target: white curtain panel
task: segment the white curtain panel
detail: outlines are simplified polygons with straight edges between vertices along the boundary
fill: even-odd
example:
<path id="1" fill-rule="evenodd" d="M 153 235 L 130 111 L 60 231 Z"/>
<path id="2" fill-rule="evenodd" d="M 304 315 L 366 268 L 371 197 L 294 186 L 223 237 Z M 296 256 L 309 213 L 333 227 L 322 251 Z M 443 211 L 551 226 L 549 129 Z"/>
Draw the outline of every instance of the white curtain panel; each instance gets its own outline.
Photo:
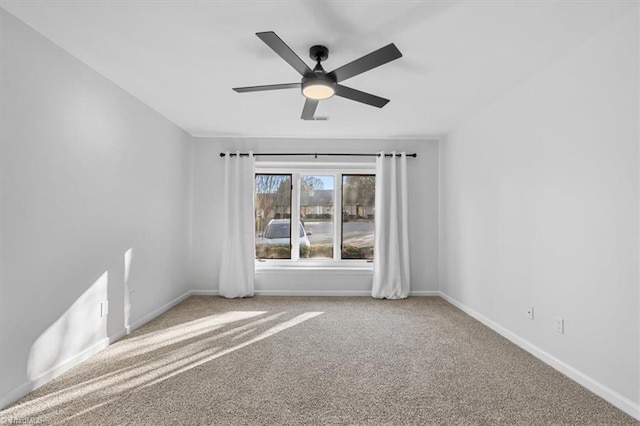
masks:
<path id="1" fill-rule="evenodd" d="M 254 265 L 255 252 L 254 233 L 254 181 L 255 159 L 252 152 L 249 152 L 249 156 L 241 157 L 238 151 L 234 157 L 226 151 L 225 162 L 224 199 L 224 244 L 219 276 L 219 292 L 221 296 L 228 298 L 250 297 L 254 295 L 255 270 Z"/>
<path id="2" fill-rule="evenodd" d="M 405 298 L 409 295 L 410 287 L 410 273 L 408 231 L 408 205 L 406 164 L 407 160 L 406 153 L 402 153 L 398 157 L 394 151 L 390 157 L 386 157 L 382 151 L 376 161 L 375 219 L 374 264 L 373 274 L 372 297 L 376 298 L 395 299 Z"/>

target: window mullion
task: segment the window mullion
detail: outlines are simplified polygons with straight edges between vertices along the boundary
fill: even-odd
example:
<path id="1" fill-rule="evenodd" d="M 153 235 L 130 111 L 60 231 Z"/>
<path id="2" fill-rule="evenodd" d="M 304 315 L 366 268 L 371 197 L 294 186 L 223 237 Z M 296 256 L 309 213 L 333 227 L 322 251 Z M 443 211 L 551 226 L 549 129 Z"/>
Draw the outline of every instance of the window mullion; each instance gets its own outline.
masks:
<path id="1" fill-rule="evenodd" d="M 341 260 L 342 231 L 342 179 L 340 173 L 335 173 L 334 176 L 334 237 L 334 260 Z"/>
<path id="2" fill-rule="evenodd" d="M 300 173 L 292 173 L 292 205 L 290 222 L 291 242 L 291 260 L 295 261 L 299 260 L 299 255 L 300 251 L 299 246 L 300 201 Z"/>

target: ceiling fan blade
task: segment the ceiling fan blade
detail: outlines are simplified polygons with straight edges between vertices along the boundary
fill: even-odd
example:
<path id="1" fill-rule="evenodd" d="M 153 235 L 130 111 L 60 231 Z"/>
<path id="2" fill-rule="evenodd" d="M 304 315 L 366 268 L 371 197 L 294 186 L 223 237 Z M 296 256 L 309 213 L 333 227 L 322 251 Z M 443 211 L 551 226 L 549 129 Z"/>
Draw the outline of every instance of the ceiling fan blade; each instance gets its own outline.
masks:
<path id="1" fill-rule="evenodd" d="M 233 88 L 233 90 L 239 93 L 252 92 L 263 91 L 276 90 L 296 88 L 300 88 L 301 83 L 289 83 L 287 84 L 276 84 L 270 85 L 254 86 Z"/>
<path id="2" fill-rule="evenodd" d="M 402 57 L 402 54 L 395 45 L 392 43 L 379 49 L 351 62 L 340 67 L 331 72 L 336 78 L 338 82 L 340 82 L 357 75 Z"/>
<path id="3" fill-rule="evenodd" d="M 287 44 L 275 34 L 275 32 L 270 31 L 268 32 L 260 32 L 255 34 L 281 57 L 302 75 L 304 75 L 313 71 L 303 62 Z"/>
<path id="4" fill-rule="evenodd" d="M 314 115 L 319 101 L 314 99 L 311 99 L 307 98 L 304 105 L 301 117 L 301 119 L 306 120 L 314 120 Z"/>
<path id="5" fill-rule="evenodd" d="M 337 85 L 335 95 L 366 104 L 380 108 L 384 107 L 391 100 L 383 98 L 364 92 L 348 87 L 341 85 Z"/>

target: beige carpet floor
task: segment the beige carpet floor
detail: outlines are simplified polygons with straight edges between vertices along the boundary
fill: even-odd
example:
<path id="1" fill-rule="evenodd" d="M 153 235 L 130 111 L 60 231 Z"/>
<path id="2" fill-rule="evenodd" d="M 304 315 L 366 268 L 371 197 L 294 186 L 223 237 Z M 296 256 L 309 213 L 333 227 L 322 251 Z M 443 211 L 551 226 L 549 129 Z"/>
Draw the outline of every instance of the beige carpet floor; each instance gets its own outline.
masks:
<path id="1" fill-rule="evenodd" d="M 467 425 L 625 425 L 640 423 L 538 360 L 439 298 L 412 298 L 401 301 L 383 301 L 362 297 L 259 297 L 234 301 L 213 297 L 193 297 L 1 412 L 0 422 L 78 425 L 310 425 L 337 424 L 408 425 L 412 424 Z"/>

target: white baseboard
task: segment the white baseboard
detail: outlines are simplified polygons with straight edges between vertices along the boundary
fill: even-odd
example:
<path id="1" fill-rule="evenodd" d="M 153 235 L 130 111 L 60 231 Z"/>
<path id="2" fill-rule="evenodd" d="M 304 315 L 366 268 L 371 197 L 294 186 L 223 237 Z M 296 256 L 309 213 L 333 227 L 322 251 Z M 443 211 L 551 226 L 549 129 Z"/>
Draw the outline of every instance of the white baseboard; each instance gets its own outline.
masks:
<path id="1" fill-rule="evenodd" d="M 123 328 L 108 338 L 109 340 L 109 345 L 114 343 L 124 337 L 128 334 L 127 329 Z"/>
<path id="2" fill-rule="evenodd" d="M 8 392 L 0 397 L 0 409 L 3 409 L 14 402 L 57 377 L 99 352 L 128 334 L 130 332 L 140 327 L 173 307 L 187 298 L 191 295 L 191 291 L 189 291 L 176 298 L 134 322 L 128 329 L 123 328 L 111 336 L 104 338 L 77 354 L 65 360 L 36 378 L 27 382 L 20 386 Z"/>
<path id="3" fill-rule="evenodd" d="M 256 290 L 254 295 L 261 296 L 371 296 L 371 292 L 367 290 L 343 290 L 345 291 L 337 290 L 322 291 L 312 290 Z"/>
<path id="4" fill-rule="evenodd" d="M 446 294 L 439 292 L 439 294 L 443 299 L 504 337 L 563 374 L 634 418 L 640 420 L 640 405 L 627 398 L 553 356 L 526 340 L 513 333 L 499 324 L 493 321 Z"/>
<path id="5" fill-rule="evenodd" d="M 94 355 L 110 345 L 111 339 L 107 337 L 102 339 L 79 353 L 61 362 L 41 375 L 6 393 L 0 399 L 0 409 L 3 409 L 27 394 L 40 387 L 59 376 L 78 364 Z"/>
<path id="6" fill-rule="evenodd" d="M 331 290 L 327 291 L 315 290 L 255 290 L 255 295 L 260 296 L 367 296 L 371 296 L 370 290 Z M 411 291 L 409 296 L 418 297 L 438 297 L 442 295 L 439 291 Z M 199 296 L 218 296 L 220 293 L 216 290 L 192 290 L 190 295 Z"/>
<path id="7" fill-rule="evenodd" d="M 129 333 L 133 331 L 152 320 L 163 313 L 167 311 L 186 299 L 192 295 L 192 291 L 188 291 L 183 294 L 179 296 L 137 320 L 130 324 L 128 332 Z"/>
<path id="8" fill-rule="evenodd" d="M 409 296 L 420 297 L 434 297 L 434 296 L 438 297 L 442 296 L 440 291 L 410 291 Z"/>
<path id="9" fill-rule="evenodd" d="M 191 296 L 219 296 L 219 291 L 217 290 L 191 290 L 190 293 Z"/>

